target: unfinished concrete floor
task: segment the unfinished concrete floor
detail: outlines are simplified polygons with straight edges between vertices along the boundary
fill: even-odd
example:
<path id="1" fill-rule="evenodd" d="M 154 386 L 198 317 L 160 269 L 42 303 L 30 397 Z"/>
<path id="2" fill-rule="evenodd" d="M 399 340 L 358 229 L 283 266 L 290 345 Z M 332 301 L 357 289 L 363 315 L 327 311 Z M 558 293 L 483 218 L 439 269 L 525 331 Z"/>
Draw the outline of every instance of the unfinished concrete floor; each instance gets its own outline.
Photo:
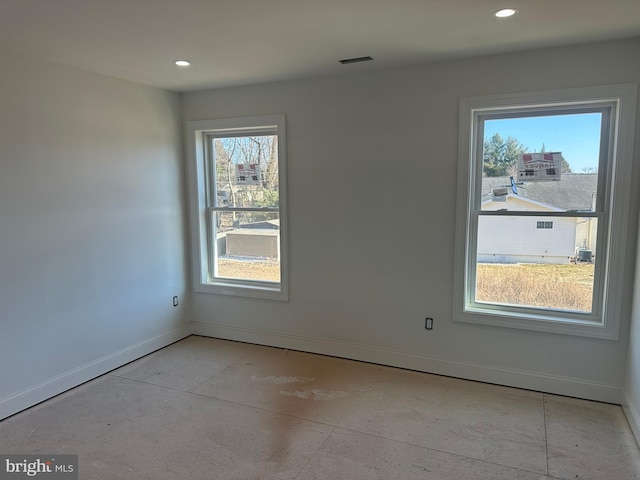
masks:
<path id="1" fill-rule="evenodd" d="M 301 479 L 412 479 L 462 480 L 471 479 L 537 480 L 546 479 L 595 479 L 620 480 L 640 478 L 640 452 L 620 407 L 292 351 L 192 336 L 30 409 L 0 422 L 0 453 L 79 454 L 79 479 Z"/>

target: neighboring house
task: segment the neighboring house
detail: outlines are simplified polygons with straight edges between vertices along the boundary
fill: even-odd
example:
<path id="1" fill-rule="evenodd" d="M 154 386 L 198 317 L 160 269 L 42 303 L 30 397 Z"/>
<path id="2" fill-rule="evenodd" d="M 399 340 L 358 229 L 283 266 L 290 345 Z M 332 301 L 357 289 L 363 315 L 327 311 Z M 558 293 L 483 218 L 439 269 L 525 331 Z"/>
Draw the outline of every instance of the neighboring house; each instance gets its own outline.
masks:
<path id="1" fill-rule="evenodd" d="M 230 257 L 252 257 L 279 260 L 280 256 L 280 252 L 278 246 L 279 230 L 272 229 L 238 228 L 226 233 L 226 254 Z"/>
<path id="2" fill-rule="evenodd" d="M 568 263 L 575 259 L 589 261 L 596 253 L 596 239 L 597 223 L 595 219 L 586 217 L 578 218 L 571 218 L 540 216 L 524 217 L 495 216 L 489 217 L 484 216 L 478 226 L 477 260 L 481 262 L 508 263 Z M 593 210 L 597 185 L 597 174 L 563 174 L 561 181 L 529 183 L 517 186 L 517 195 L 511 187 L 509 177 L 483 178 L 483 210 L 505 210 L 556 212 L 571 210 L 588 212 Z"/>
<path id="3" fill-rule="evenodd" d="M 280 259 L 279 240 L 279 220 L 268 220 L 247 224 L 243 224 L 234 229 L 225 232 L 219 235 L 218 240 L 218 248 L 219 254 L 231 257 L 251 257 L 278 260 Z"/>

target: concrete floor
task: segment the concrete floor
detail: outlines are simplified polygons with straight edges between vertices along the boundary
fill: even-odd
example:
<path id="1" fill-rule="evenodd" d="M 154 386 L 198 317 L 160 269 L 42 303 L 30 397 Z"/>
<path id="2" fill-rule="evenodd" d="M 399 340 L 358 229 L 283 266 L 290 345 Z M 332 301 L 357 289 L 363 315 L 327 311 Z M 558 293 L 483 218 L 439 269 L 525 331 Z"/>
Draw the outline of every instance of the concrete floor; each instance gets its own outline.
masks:
<path id="1" fill-rule="evenodd" d="M 309 354 L 207 338 L 192 336 L 19 414 L 0 422 L 0 453 L 78 454 L 80 479 L 239 479 L 355 479 L 430 479 L 445 480 L 488 479 L 501 480 L 584 479 L 622 480 L 640 478 L 640 452 L 620 407 Z"/>

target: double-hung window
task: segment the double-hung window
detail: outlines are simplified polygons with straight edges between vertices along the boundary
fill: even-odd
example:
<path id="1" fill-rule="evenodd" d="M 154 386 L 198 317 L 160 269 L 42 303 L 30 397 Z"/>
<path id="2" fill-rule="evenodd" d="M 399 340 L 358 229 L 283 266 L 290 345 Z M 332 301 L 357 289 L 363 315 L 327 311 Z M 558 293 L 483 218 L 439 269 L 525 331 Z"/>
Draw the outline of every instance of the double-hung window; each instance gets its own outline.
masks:
<path id="1" fill-rule="evenodd" d="M 636 85 L 617 85 L 527 94 L 466 98 L 460 101 L 460 136 L 454 314 L 457 321 L 605 338 L 617 338 L 625 275 L 626 229 L 630 193 L 636 90 Z"/>
<path id="2" fill-rule="evenodd" d="M 264 116 L 187 122 L 187 146 L 189 162 L 189 174 L 194 287 L 199 292 L 246 296 L 283 300 L 287 300 L 287 283 L 285 119 L 283 115 Z"/>

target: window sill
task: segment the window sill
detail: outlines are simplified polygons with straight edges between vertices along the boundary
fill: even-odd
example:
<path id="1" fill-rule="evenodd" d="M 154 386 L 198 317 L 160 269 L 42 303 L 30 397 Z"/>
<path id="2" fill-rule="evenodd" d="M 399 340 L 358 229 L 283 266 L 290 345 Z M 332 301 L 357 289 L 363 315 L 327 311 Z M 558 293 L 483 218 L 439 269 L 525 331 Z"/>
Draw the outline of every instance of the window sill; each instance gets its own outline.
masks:
<path id="1" fill-rule="evenodd" d="M 548 333 L 561 334 L 612 340 L 618 340 L 618 333 L 612 326 L 608 327 L 601 322 L 590 317 L 582 319 L 570 315 L 564 316 L 550 314 L 546 315 L 531 313 L 524 314 L 511 311 L 502 311 L 497 308 L 486 308 L 468 307 L 463 311 L 457 312 L 453 321 L 471 324 L 493 326 Z"/>
<path id="2" fill-rule="evenodd" d="M 261 284 L 241 284 L 229 282 L 211 282 L 209 283 L 200 283 L 194 287 L 195 292 L 200 293 L 234 296 L 284 301 L 288 301 L 288 294 L 281 284 L 276 284 L 272 286 Z"/>

